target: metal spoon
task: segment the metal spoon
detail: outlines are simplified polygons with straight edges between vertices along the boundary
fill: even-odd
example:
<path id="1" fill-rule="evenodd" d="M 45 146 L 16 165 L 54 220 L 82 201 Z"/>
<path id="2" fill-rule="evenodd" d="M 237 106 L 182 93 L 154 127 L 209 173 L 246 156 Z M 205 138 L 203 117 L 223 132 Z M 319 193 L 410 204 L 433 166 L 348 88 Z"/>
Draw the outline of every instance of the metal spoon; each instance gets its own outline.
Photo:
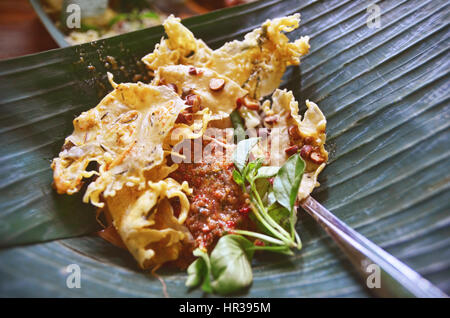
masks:
<path id="1" fill-rule="evenodd" d="M 301 205 L 325 230 L 334 240 L 345 253 L 356 268 L 366 284 L 375 295 L 381 297 L 430 297 L 435 298 L 448 296 L 435 286 L 425 279 L 412 269 L 348 226 L 310 196 L 303 201 Z M 376 275 L 379 275 L 378 282 Z"/>

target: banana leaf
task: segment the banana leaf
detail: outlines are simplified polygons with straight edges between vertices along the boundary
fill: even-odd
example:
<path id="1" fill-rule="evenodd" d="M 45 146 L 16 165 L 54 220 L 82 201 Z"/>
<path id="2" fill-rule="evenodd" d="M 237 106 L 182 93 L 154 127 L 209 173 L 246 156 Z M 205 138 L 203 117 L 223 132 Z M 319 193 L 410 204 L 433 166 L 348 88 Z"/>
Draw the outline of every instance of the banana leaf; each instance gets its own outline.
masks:
<path id="1" fill-rule="evenodd" d="M 310 35 L 312 49 L 299 68 L 290 68 L 284 78 L 283 87 L 293 90 L 298 101 L 309 99 L 318 103 L 328 120 L 327 131 L 330 162 L 319 178 L 321 185 L 312 195 L 348 224 L 410 266 L 446 292 L 450 294 L 450 201 L 448 193 L 450 183 L 449 34 L 449 4 L 446 0 L 424 1 L 348 1 L 342 0 L 318 1 L 270 1 L 257 2 L 188 19 L 182 22 L 214 48 L 233 39 L 239 39 L 266 19 L 301 12 L 302 26 L 290 36 Z M 139 59 L 152 50 L 163 34 L 161 26 L 95 42 L 0 62 L 0 296 L 81 297 L 114 297 L 118 296 L 161 297 L 164 290 L 158 279 L 138 269 L 130 254 L 91 234 L 98 228 L 94 209 L 82 203 L 80 196 L 59 196 L 51 189 L 52 175 L 49 160 L 57 155 L 66 135 L 71 132 L 73 117 L 94 106 L 111 89 L 106 78 L 106 71 L 113 72 L 117 81 L 134 81 L 134 74 L 145 74 Z M 258 297 L 363 297 L 371 295 L 334 243 L 306 213 L 300 211 L 298 229 L 305 246 L 292 257 L 267 254 L 257 256 L 254 265 L 254 284 L 243 296 Z M 202 296 L 200 291 L 189 292 L 184 285 L 186 273 L 164 268 L 161 272 L 170 297 Z M 66 266 L 77 263 L 81 269 L 81 288 L 66 288 Z M 370 13 L 367 9 L 373 2 L 380 7 L 380 27 L 370 28 L 367 23 Z"/>

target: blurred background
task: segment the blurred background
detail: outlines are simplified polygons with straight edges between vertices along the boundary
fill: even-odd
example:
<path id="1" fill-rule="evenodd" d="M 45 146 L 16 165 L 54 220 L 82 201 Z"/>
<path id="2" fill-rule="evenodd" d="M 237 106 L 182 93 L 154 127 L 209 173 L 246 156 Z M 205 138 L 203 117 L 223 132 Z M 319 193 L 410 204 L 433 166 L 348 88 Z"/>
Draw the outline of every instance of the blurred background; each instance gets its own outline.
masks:
<path id="1" fill-rule="evenodd" d="M 256 0 L 30 0 L 0 0 L 0 59 L 15 57 L 65 46 L 78 44 L 129 32 L 161 24 L 166 17 L 171 14 L 184 18 L 209 12 L 215 10 L 254 1 Z M 81 19 L 78 27 L 68 29 L 66 21 L 71 18 L 71 4 L 77 4 L 81 10 Z"/>

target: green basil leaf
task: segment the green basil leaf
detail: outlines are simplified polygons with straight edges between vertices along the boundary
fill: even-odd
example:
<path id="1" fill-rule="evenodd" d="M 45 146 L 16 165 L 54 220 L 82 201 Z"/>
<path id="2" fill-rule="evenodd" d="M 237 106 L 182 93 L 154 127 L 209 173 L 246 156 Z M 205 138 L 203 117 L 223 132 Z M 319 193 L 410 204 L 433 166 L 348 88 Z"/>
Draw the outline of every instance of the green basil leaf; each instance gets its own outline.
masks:
<path id="1" fill-rule="evenodd" d="M 188 277 L 186 283 L 186 287 L 194 287 L 202 283 L 202 290 L 208 293 L 212 293 L 211 280 L 211 266 L 210 259 L 207 253 L 202 250 L 198 248 L 194 250 L 193 255 L 199 257 L 199 258 L 194 261 L 188 268 L 187 273 L 188 271 Z"/>
<path id="2" fill-rule="evenodd" d="M 253 247 L 253 243 L 242 236 L 233 234 L 224 236 L 220 239 L 211 254 L 211 271 L 214 279 L 211 285 L 214 291 L 215 292 L 223 295 L 233 293 L 249 286 L 252 282 L 253 278 L 251 266 L 251 261 L 254 252 L 251 248 Z"/>
<path id="3" fill-rule="evenodd" d="M 262 158 L 257 158 L 256 160 L 249 163 L 247 165 L 244 169 L 244 172 L 243 177 L 249 181 L 251 183 L 253 183 L 256 178 L 256 176 L 263 163 L 264 159 Z"/>
<path id="4" fill-rule="evenodd" d="M 244 169 L 244 171 L 243 176 L 247 179 L 252 179 L 252 175 L 257 165 L 258 164 L 254 161 L 251 162 L 250 161 Z"/>
<path id="5" fill-rule="evenodd" d="M 257 143 L 259 139 L 260 138 L 248 138 L 250 139 L 243 140 L 238 143 L 235 151 L 233 155 L 233 162 L 240 172 L 242 172 L 245 166 L 251 150 Z M 245 177 L 244 173 L 243 176 Z"/>
<path id="6" fill-rule="evenodd" d="M 263 199 L 265 195 L 268 191 L 270 187 L 270 183 L 269 183 L 268 179 L 261 179 L 263 178 L 255 180 L 255 186 L 258 193 L 261 198 Z"/>
<path id="7" fill-rule="evenodd" d="M 299 154 L 291 156 L 279 170 L 274 180 L 273 185 L 273 190 L 276 200 L 284 207 L 290 211 L 292 211 L 297 197 L 300 184 L 305 167 L 305 163 L 302 159 Z"/>
<path id="8" fill-rule="evenodd" d="M 267 245 L 265 246 L 257 246 L 253 247 L 253 250 L 258 250 L 272 252 L 290 256 L 294 255 L 294 254 L 291 249 L 287 246 L 279 246 L 271 245 Z"/>
<path id="9" fill-rule="evenodd" d="M 198 258 L 189 266 L 187 270 L 188 276 L 185 285 L 188 287 L 193 288 L 199 285 L 203 281 L 207 274 L 207 268 L 205 262 L 202 258 Z"/>
<path id="10" fill-rule="evenodd" d="M 242 176 L 239 172 L 239 171 L 235 169 L 234 171 L 233 169 L 233 178 L 236 183 L 236 184 L 240 185 L 244 184 L 244 180 Z"/>
<path id="11" fill-rule="evenodd" d="M 288 231 L 290 230 L 289 225 L 290 227 L 290 219 L 291 215 L 290 211 L 276 202 L 275 202 L 271 205 L 270 205 L 267 211 L 270 217 L 278 224 Z M 266 234 L 271 236 L 272 234 L 257 218 L 252 215 L 249 216 L 252 220 L 257 226 L 262 233 Z"/>
<path id="12" fill-rule="evenodd" d="M 268 213 L 275 222 L 284 228 L 284 229 L 289 230 L 289 219 L 291 215 L 290 211 L 288 210 L 284 207 L 279 204 L 279 203 L 275 202 L 275 203 L 271 205 L 268 209 Z"/>
<path id="13" fill-rule="evenodd" d="M 263 166 L 261 167 L 260 167 L 256 176 L 255 179 L 264 178 L 269 178 L 275 176 L 278 172 L 280 168 L 281 167 L 271 166 Z"/>
<path id="14" fill-rule="evenodd" d="M 270 206 L 276 202 L 276 199 L 274 194 L 273 191 L 270 191 L 267 197 L 267 202 L 268 204 L 266 205 Z"/>

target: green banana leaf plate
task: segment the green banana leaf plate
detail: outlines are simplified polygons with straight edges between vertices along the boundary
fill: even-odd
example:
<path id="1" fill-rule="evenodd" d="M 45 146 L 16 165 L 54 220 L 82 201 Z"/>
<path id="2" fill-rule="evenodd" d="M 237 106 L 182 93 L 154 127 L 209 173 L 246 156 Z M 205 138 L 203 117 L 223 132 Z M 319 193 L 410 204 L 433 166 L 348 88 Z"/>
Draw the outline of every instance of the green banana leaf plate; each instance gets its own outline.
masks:
<path id="1" fill-rule="evenodd" d="M 321 186 L 312 195 L 345 222 L 417 271 L 448 294 L 450 290 L 450 140 L 449 75 L 450 67 L 449 36 L 450 4 L 444 0 L 423 1 L 415 0 L 353 1 L 269 0 L 218 11 L 182 21 L 199 37 L 215 48 L 232 39 L 238 39 L 267 19 L 299 12 L 303 15 L 301 27 L 290 36 L 310 35 L 312 49 L 299 68 L 289 68 L 282 86 L 292 90 L 301 103 L 307 98 L 318 103 L 328 119 L 327 131 L 330 162 L 320 177 Z M 116 81 L 132 81 L 134 74 L 146 71 L 139 59 L 151 50 L 164 34 L 162 27 L 155 27 L 87 44 L 60 49 L 0 62 L 0 297 L 59 297 L 163 297 L 163 288 L 158 279 L 139 269 L 128 252 L 115 247 L 92 234 L 98 229 L 94 208 L 81 202 L 80 196 L 60 196 L 52 188 L 51 159 L 58 154 L 65 136 L 72 132 L 72 118 L 96 104 L 110 89 L 105 72 L 113 72 Z M 265 254 L 254 260 L 254 284 L 242 297 L 365 297 L 370 295 L 345 257 L 323 230 L 302 210 L 299 215 L 298 231 L 304 243 L 304 248 L 291 257 Z M 185 286 L 186 273 L 167 269 L 160 271 L 170 297 L 202 297 L 200 290 L 189 291 Z M 81 288 L 68 288 L 66 267 L 75 263 L 81 268 Z M 372 3 L 380 9 L 379 23 L 370 23 Z M 110 56 L 117 60 L 117 67 L 108 62 Z"/>

